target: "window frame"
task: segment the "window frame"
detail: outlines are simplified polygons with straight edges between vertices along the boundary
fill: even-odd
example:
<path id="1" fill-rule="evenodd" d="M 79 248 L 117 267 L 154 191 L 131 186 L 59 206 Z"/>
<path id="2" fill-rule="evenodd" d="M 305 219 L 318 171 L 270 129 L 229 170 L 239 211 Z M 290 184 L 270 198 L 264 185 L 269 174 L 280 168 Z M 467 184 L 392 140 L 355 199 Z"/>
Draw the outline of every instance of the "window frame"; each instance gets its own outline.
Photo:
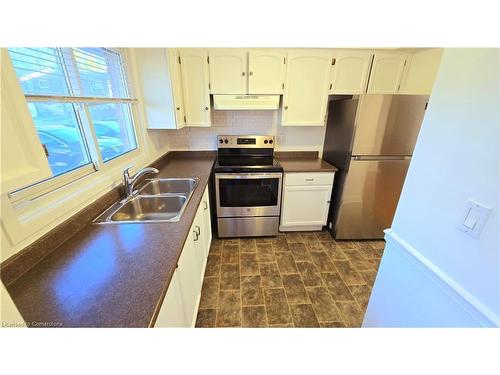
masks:
<path id="1" fill-rule="evenodd" d="M 144 135 L 140 123 L 138 108 L 139 101 L 136 97 L 132 98 L 89 97 L 58 95 L 42 95 L 24 94 L 27 103 L 42 102 L 66 102 L 74 105 L 78 123 L 82 132 L 84 144 L 88 151 L 90 160 L 89 164 L 83 165 L 57 176 L 53 176 L 44 180 L 26 186 L 8 193 L 9 200 L 16 207 L 22 207 L 26 203 L 59 190 L 65 187 L 100 171 L 112 171 L 121 166 L 131 166 L 135 160 L 143 156 L 143 139 Z M 87 104 L 107 104 L 112 103 L 127 104 L 136 144 L 134 148 L 104 162 L 101 153 L 89 109 Z M 100 47 L 118 54 L 120 58 L 120 71 L 126 82 L 125 87 L 126 93 L 129 94 L 129 88 L 131 85 L 135 93 L 135 78 L 131 69 L 127 69 L 131 64 L 130 58 L 127 49 Z M 72 52 L 72 63 L 76 64 L 74 55 Z"/>

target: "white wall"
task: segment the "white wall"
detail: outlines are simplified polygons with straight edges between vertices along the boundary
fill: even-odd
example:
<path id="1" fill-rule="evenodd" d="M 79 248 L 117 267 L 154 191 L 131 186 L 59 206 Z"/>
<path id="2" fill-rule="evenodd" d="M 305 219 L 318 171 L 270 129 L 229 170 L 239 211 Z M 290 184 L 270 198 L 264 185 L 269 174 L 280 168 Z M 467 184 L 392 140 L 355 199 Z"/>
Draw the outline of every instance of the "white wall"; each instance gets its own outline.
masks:
<path id="1" fill-rule="evenodd" d="M 388 242 L 365 319 L 365 326 L 419 325 L 430 326 L 441 325 L 442 316 L 454 316 L 461 307 L 456 303 L 450 305 L 442 299 L 429 299 L 433 292 L 419 293 L 418 289 L 429 283 L 415 266 L 410 268 L 397 252 L 411 252 L 424 263 L 425 272 L 432 278 L 436 276 L 455 292 L 473 305 L 474 314 L 485 314 L 498 323 L 500 314 L 499 185 L 500 120 L 499 116 L 500 96 L 500 52 L 496 49 L 446 49 L 416 146 L 392 226 L 392 232 L 388 236 Z M 458 230 L 457 227 L 468 197 L 494 209 L 480 237 L 475 239 Z M 407 301 L 396 294 L 405 288 L 405 295 L 411 294 L 413 298 Z M 408 316 L 399 316 L 393 311 L 400 311 Z M 423 321 L 418 316 L 425 316 L 427 320 Z M 394 283 L 400 283 L 401 287 L 395 287 Z M 441 287 L 436 283 L 435 288 Z"/>
<path id="2" fill-rule="evenodd" d="M 212 128 L 185 128 L 178 130 L 167 130 L 159 136 L 164 138 L 170 149 L 181 150 L 213 150 L 217 148 L 216 135 L 232 135 L 245 134 L 272 135 L 276 136 L 276 149 L 283 151 L 294 151 L 301 150 L 322 152 L 325 132 L 326 127 L 284 127 L 280 125 L 281 115 L 279 110 L 271 110 L 251 111 L 247 110 L 231 111 L 213 110 L 212 115 Z"/>

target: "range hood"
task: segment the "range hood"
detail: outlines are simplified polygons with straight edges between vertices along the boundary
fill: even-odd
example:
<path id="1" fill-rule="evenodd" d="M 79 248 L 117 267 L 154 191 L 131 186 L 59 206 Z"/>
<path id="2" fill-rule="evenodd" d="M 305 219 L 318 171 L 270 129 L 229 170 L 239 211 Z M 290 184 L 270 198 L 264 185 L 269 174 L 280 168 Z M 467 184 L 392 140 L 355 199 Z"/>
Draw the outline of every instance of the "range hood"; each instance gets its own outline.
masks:
<path id="1" fill-rule="evenodd" d="M 214 109 L 219 110 L 274 110 L 279 109 L 280 95 L 213 95 Z"/>

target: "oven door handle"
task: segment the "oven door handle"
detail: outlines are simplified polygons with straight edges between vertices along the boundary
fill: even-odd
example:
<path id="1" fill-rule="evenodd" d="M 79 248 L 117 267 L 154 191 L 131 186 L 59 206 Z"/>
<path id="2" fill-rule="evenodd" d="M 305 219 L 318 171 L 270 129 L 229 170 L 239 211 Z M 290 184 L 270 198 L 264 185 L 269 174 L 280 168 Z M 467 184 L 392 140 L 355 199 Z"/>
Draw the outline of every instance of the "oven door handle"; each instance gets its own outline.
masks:
<path id="1" fill-rule="evenodd" d="M 282 173 L 240 173 L 226 174 L 222 174 L 216 173 L 215 175 L 216 179 L 259 179 L 282 178 Z"/>

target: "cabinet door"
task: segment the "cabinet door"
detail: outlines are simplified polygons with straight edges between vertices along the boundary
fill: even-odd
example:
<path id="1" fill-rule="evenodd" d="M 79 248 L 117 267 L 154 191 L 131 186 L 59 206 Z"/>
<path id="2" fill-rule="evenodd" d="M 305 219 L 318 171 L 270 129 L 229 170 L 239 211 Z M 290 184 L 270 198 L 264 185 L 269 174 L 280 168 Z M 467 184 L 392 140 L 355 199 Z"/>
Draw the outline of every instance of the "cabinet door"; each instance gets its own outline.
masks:
<path id="1" fill-rule="evenodd" d="M 204 241 L 205 255 L 207 257 L 209 252 L 212 238 L 211 219 L 210 203 L 209 201 L 208 186 L 207 186 L 203 195 L 202 200 L 201 207 L 203 214 L 203 224 L 202 229 Z"/>
<path id="2" fill-rule="evenodd" d="M 399 94 L 420 95 L 429 95 L 431 94 L 435 79 L 441 60 L 443 49 L 439 48 L 434 48 L 432 49 L 427 49 L 413 53 L 408 59 L 401 83 Z"/>
<path id="3" fill-rule="evenodd" d="M 211 94 L 247 94 L 247 50 L 241 49 L 211 49 L 209 52 L 210 59 L 209 63 L 210 73 L 210 78 Z"/>
<path id="4" fill-rule="evenodd" d="M 368 86 L 367 93 L 372 94 L 394 94 L 398 92 L 407 57 L 407 54 L 399 53 L 375 53 L 373 60 Z"/>
<path id="5" fill-rule="evenodd" d="M 184 103 L 182 82 L 180 65 L 180 58 L 179 51 L 175 49 L 168 49 L 169 70 L 172 88 L 173 102 L 175 110 L 175 114 L 177 129 L 179 129 L 185 126 L 185 116 Z"/>
<path id="6" fill-rule="evenodd" d="M 181 72 L 184 102 L 184 108 L 186 119 L 186 126 L 190 126 L 207 127 L 211 125 L 210 112 L 209 83 L 208 58 L 208 54 L 207 50 L 199 49 L 182 49 L 179 51 L 181 60 Z"/>
<path id="7" fill-rule="evenodd" d="M 27 104 L 8 54 L 7 49 L 0 49 L 1 59 L 0 69 L 1 121 L 1 193 L 9 192 L 52 176 L 48 161 L 37 133 Z"/>
<path id="8" fill-rule="evenodd" d="M 192 234 L 195 254 L 195 262 L 197 277 L 197 284 L 200 290 L 202 285 L 206 262 L 205 237 L 206 233 L 203 227 L 203 205 L 201 204 L 198 209 L 193 222 L 191 234 Z"/>
<path id="9" fill-rule="evenodd" d="M 180 257 L 178 264 L 179 283 L 184 307 L 186 325 L 191 326 L 195 318 L 196 318 L 198 297 L 201 290 L 200 281 L 200 271 L 197 262 L 196 250 L 193 238 L 193 230 L 190 230 Z"/>
<path id="10" fill-rule="evenodd" d="M 272 49 L 264 50 L 251 50 L 249 53 L 249 69 L 248 76 L 249 94 L 283 94 L 285 75 L 285 51 L 280 49 Z"/>
<path id="11" fill-rule="evenodd" d="M 144 109 L 147 120 L 147 127 L 150 129 L 177 129 L 184 126 L 184 116 L 182 100 L 182 88 L 180 82 L 178 57 L 175 51 L 158 48 L 135 48 L 134 52 L 140 79 L 140 83 Z"/>
<path id="12" fill-rule="evenodd" d="M 189 327 L 190 322 L 186 322 L 186 314 L 184 310 L 182 294 L 180 289 L 178 269 L 176 269 L 170 283 L 159 313 L 155 323 L 155 327 Z"/>
<path id="13" fill-rule="evenodd" d="M 367 51 L 359 51 L 337 50 L 333 54 L 332 79 L 332 85 L 330 90 L 330 94 L 361 94 L 365 93 L 369 75 L 372 56 L 371 52 Z"/>
<path id="14" fill-rule="evenodd" d="M 326 225 L 332 189 L 332 185 L 320 185 L 318 186 L 285 186 L 284 191 L 284 195 L 282 208 L 281 225 L 286 226 L 311 225 Z"/>
<path id="15" fill-rule="evenodd" d="M 332 52 L 324 50 L 297 50 L 299 51 L 289 51 L 287 61 L 287 70 L 284 96 L 283 100 L 282 125 L 287 126 L 323 126 L 325 121 L 330 79 L 330 72 L 332 60 Z"/>

